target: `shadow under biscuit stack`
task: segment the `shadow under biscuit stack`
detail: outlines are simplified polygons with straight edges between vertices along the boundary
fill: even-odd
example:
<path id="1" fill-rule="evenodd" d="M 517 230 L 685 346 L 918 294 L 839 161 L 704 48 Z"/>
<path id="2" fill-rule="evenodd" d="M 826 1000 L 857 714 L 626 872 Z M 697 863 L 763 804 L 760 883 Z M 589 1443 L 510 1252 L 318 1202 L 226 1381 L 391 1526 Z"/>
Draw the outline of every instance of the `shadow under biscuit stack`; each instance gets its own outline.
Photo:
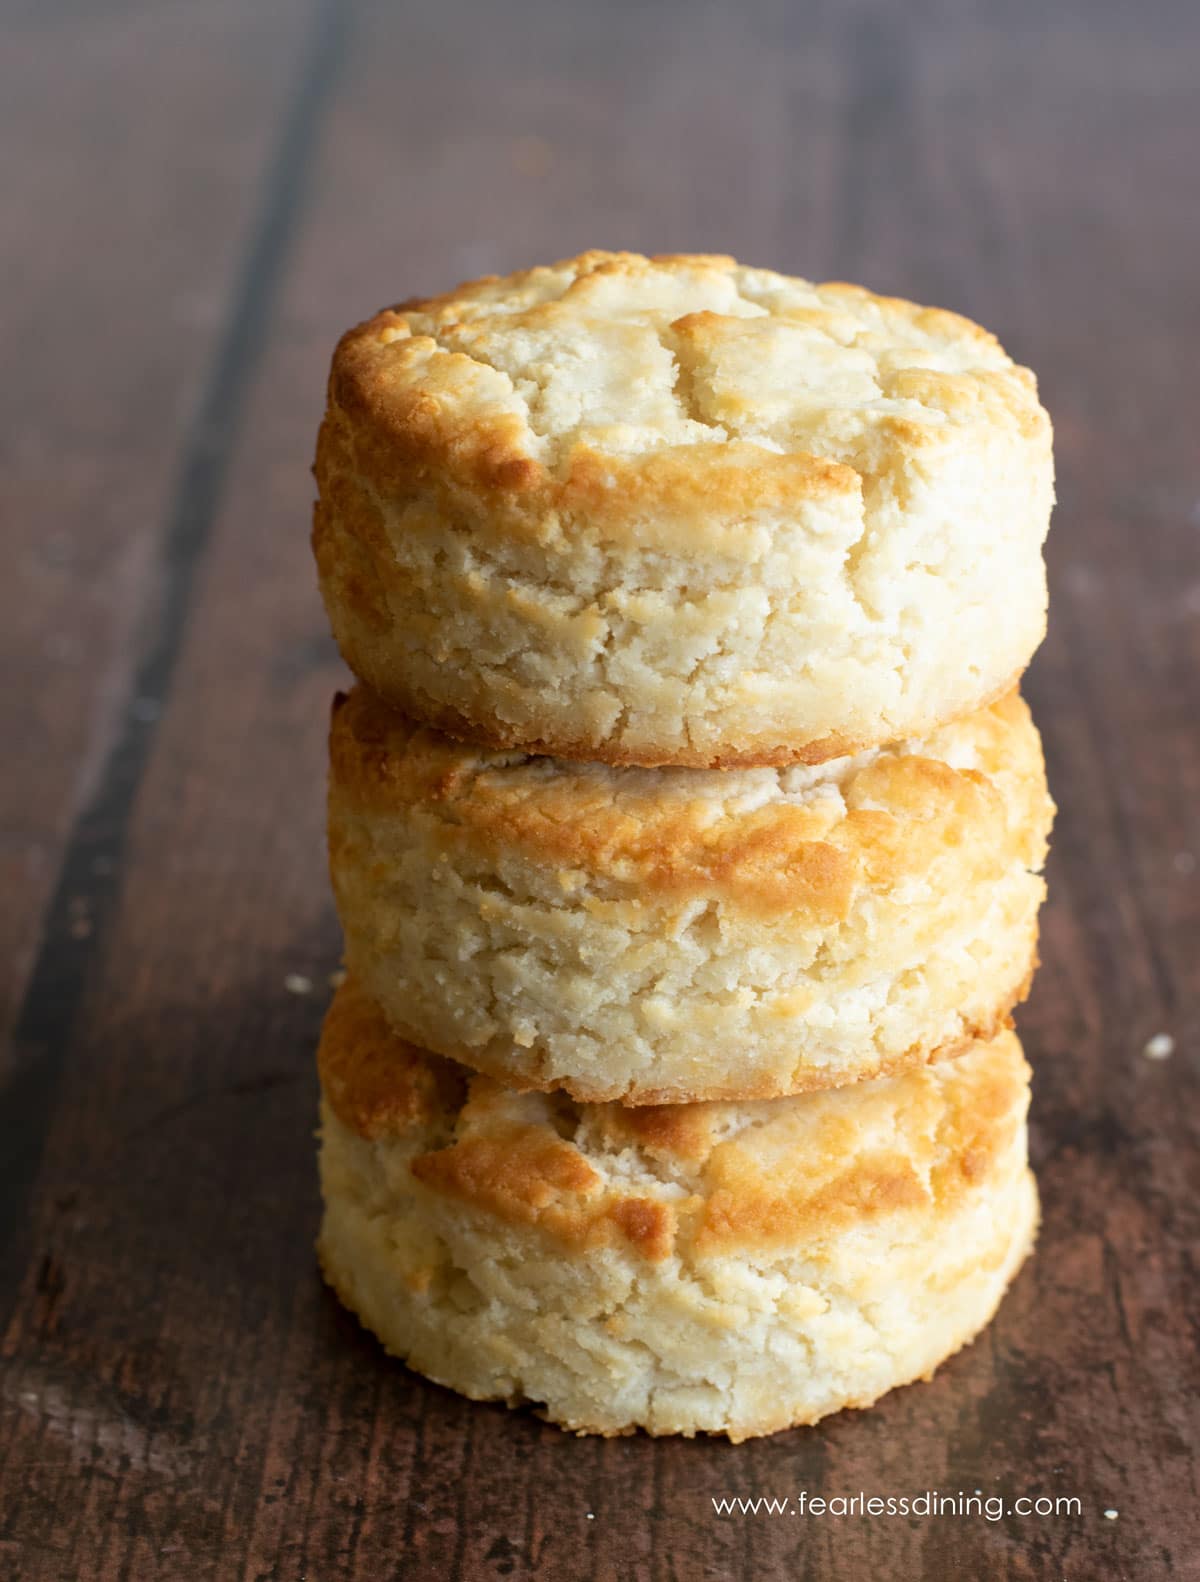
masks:
<path id="1" fill-rule="evenodd" d="M 343 1303 L 414 1370 L 472 1397 L 528 1404 L 575 1432 L 725 1433 L 737 1440 L 805 1423 L 923 1377 L 980 1331 L 1033 1245 L 1039 1207 L 1025 1147 L 1029 1073 L 1009 1019 L 1032 979 L 1051 808 L 1038 736 L 1016 686 L 1045 629 L 1044 540 L 1053 500 L 1051 430 L 1032 376 L 968 320 L 840 284 L 817 286 L 717 257 L 594 254 L 384 311 L 341 340 L 318 446 L 314 546 L 325 605 L 356 686 L 333 706 L 328 849 L 348 968 L 322 1030 L 321 1266 Z"/>

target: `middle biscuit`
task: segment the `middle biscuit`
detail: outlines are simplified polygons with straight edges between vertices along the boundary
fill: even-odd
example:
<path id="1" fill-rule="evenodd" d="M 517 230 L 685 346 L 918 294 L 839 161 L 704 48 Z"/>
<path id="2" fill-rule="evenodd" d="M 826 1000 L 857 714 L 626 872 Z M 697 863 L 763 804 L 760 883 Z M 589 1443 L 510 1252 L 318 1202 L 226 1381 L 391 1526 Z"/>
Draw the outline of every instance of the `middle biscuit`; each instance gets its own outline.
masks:
<path id="1" fill-rule="evenodd" d="M 816 766 L 728 771 L 617 768 L 477 749 L 405 720 L 360 686 L 336 704 L 331 733 L 329 856 L 349 966 L 403 1037 L 519 1086 L 566 1089 L 576 1100 L 656 1103 L 763 1098 L 848 1083 L 955 1053 L 971 1039 L 992 1037 L 1024 994 L 1035 963 L 1042 866 L 1052 814 L 1038 733 L 1017 693 L 922 738 Z"/>

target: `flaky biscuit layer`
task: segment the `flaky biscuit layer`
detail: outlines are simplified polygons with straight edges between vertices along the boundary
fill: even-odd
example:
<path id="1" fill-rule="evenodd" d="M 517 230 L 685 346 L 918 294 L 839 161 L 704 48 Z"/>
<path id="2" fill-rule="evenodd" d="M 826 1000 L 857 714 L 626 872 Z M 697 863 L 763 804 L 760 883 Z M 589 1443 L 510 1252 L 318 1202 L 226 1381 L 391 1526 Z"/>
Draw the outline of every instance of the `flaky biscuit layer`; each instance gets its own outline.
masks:
<path id="1" fill-rule="evenodd" d="M 763 1102 L 629 1109 L 512 1091 L 400 1042 L 351 979 L 334 1001 L 322 1039 L 322 1264 L 341 1297 L 393 1351 L 429 1377 L 474 1397 L 537 1402 L 553 1421 L 580 1432 L 723 1432 L 739 1439 L 810 1421 L 929 1373 L 984 1325 L 1033 1240 L 1038 1202 L 1026 1159 L 1027 1068 L 1012 1034 L 975 1046 L 957 1060 L 841 1090 Z"/>
<path id="2" fill-rule="evenodd" d="M 1045 586 L 1041 552 L 1053 497 L 1050 425 L 1029 370 L 1014 365 L 992 336 L 961 317 L 838 284 L 815 285 L 720 258 L 595 253 L 385 311 L 344 337 L 334 359 L 316 466 L 320 494 L 312 538 L 327 607 L 343 653 L 360 676 L 412 716 L 493 745 L 617 763 L 715 765 L 814 762 L 931 729 L 1012 687 L 1044 633 Z"/>
<path id="3" fill-rule="evenodd" d="M 999 1031 L 1032 973 L 1050 804 L 1038 734 L 1016 693 L 927 737 L 814 767 L 721 771 L 623 769 L 483 751 L 414 725 L 359 688 L 334 710 L 328 828 L 331 870 L 350 966 L 402 1035 L 510 1082 L 635 1103 L 777 1095 L 857 1080 L 958 1051 L 965 1041 Z"/>

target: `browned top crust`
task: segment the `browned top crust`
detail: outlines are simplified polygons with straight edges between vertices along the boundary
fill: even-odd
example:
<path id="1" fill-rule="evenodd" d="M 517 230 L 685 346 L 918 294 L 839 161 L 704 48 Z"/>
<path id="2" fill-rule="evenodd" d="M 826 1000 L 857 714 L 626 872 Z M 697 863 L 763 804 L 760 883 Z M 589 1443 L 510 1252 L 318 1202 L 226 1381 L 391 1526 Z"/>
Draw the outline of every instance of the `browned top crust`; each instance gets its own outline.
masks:
<path id="1" fill-rule="evenodd" d="M 447 853 L 470 843 L 492 856 L 517 853 L 557 871 L 565 896 L 598 877 L 647 894 L 714 895 L 765 916 L 804 909 L 823 921 L 845 918 L 857 887 L 890 888 L 952 848 L 983 869 L 1018 862 L 1041 865 L 1052 808 L 1046 793 L 1040 742 L 1025 704 L 1016 692 L 916 743 L 905 743 L 813 768 L 713 771 L 617 768 L 481 750 L 409 722 L 361 686 L 335 703 L 330 739 L 332 796 L 338 808 L 412 820 L 413 834 Z"/>
<path id="2" fill-rule="evenodd" d="M 1014 365 L 992 335 L 964 317 L 836 282 L 816 285 L 713 255 L 642 255 L 593 251 L 551 266 L 467 283 L 442 296 L 406 301 L 349 330 L 336 348 L 329 385 L 329 409 L 352 431 L 361 473 L 386 492 L 396 484 L 444 496 L 443 503 L 485 500 L 501 532 L 546 531 L 550 512 L 580 518 L 618 537 L 653 522 L 691 523 L 691 533 L 737 534 L 725 506 L 773 512 L 807 498 L 861 497 L 865 480 L 891 471 L 891 458 L 1003 430 L 1048 443 L 1049 426 L 1030 370 Z M 339 470 L 318 454 L 318 475 Z"/>
<path id="3" fill-rule="evenodd" d="M 744 1103 L 705 1103 L 633 1109 L 616 1104 L 580 1105 L 562 1097 L 514 1092 L 485 1077 L 456 1073 L 450 1063 L 417 1050 L 392 1035 L 382 1017 L 350 980 L 338 991 L 323 1031 L 318 1061 L 325 1100 L 340 1124 L 370 1140 L 416 1147 L 409 1168 L 425 1190 L 511 1226 L 533 1227 L 572 1251 L 619 1244 L 650 1260 L 760 1251 L 818 1256 L 825 1240 L 858 1223 L 906 1213 L 937 1219 L 988 1176 L 1011 1167 L 1013 1145 L 1027 1109 L 1029 1073 L 1015 1036 L 1007 1032 L 955 1059 L 892 1077 L 794 1098 Z"/>
<path id="4" fill-rule="evenodd" d="M 433 1126 L 460 1107 L 466 1095 L 467 1074 L 454 1062 L 416 1048 L 392 1036 L 376 1007 L 350 983 L 341 985 L 325 1016 L 318 1053 L 319 1077 L 325 1098 L 344 1125 L 367 1139 L 398 1134 L 410 1125 Z"/>

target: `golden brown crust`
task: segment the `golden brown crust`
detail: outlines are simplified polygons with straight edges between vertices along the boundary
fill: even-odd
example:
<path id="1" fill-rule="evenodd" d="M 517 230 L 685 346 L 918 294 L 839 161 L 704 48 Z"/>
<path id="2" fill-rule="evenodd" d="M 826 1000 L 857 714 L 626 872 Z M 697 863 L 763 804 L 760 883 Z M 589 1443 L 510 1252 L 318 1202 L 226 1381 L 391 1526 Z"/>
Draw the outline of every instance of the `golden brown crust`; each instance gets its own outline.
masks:
<path id="1" fill-rule="evenodd" d="M 735 805 L 745 782 L 670 770 L 656 777 L 491 754 L 410 722 L 361 686 L 335 700 L 330 739 L 332 794 L 343 805 L 378 815 L 411 809 L 445 827 L 441 836 L 448 852 L 470 841 L 492 854 L 523 851 L 549 866 L 607 876 L 655 895 L 721 894 L 744 909 L 768 917 L 801 910 L 831 922 L 846 915 L 857 884 L 887 888 L 925 867 L 936 852 L 959 845 L 1000 853 L 1024 837 L 1025 824 L 1009 828 L 1009 810 L 992 777 L 1025 775 L 1030 803 L 1045 799 L 1040 745 L 1025 704 L 1016 692 L 933 735 L 920 751 L 896 747 L 842 766 L 829 782 L 840 796 L 804 795 L 780 781 L 748 812 Z M 941 757 L 967 744 L 981 767 L 957 770 Z"/>
<path id="2" fill-rule="evenodd" d="M 343 984 L 333 999 L 326 1014 L 318 1051 L 319 1079 L 328 1104 L 346 1127 L 368 1139 L 393 1133 L 410 1124 L 426 1124 L 461 1105 L 466 1093 L 466 1080 L 461 1066 L 393 1037 L 379 1009 L 352 984 Z"/>
<path id="3" fill-rule="evenodd" d="M 465 1103 L 444 1080 L 444 1062 L 415 1050 L 390 1034 L 351 980 L 340 989 L 322 1037 L 320 1064 L 327 1101 L 343 1125 L 377 1141 L 413 1134 L 442 1143 L 415 1156 L 411 1171 L 426 1189 L 482 1211 L 500 1223 L 534 1228 L 577 1252 L 618 1240 L 651 1261 L 662 1261 L 683 1243 L 705 1257 L 723 1249 L 775 1249 L 824 1237 L 838 1227 L 909 1210 L 938 1214 L 1009 1153 L 1027 1103 L 1028 1070 L 1012 1033 L 970 1048 L 957 1061 L 831 1092 L 744 1106 L 706 1102 L 669 1111 L 583 1105 L 519 1095 L 484 1077 L 469 1077 Z M 391 1099 L 385 1078 L 393 1070 L 396 1096 Z"/>
<path id="4" fill-rule="evenodd" d="M 644 1196 L 614 1199 L 601 1178 L 575 1147 L 539 1126 L 488 1126 L 490 1115 L 478 1123 L 489 1127 L 484 1135 L 467 1134 L 446 1148 L 414 1158 L 412 1169 L 415 1178 L 431 1190 L 482 1209 L 508 1223 L 536 1227 L 559 1240 L 585 1249 L 610 1243 L 615 1238 L 626 1241 L 648 1259 L 668 1257 L 673 1245 L 675 1222 L 671 1208 Z"/>
<path id="5" fill-rule="evenodd" d="M 775 293 L 793 291 L 779 306 L 742 294 L 760 275 L 719 256 L 610 254 L 594 251 L 549 267 L 467 283 L 452 292 L 383 310 L 343 335 L 335 353 L 329 383 L 330 409 L 352 424 L 361 468 L 384 487 L 402 474 L 449 499 L 464 489 L 489 501 L 505 531 L 516 531 L 554 508 L 628 532 L 631 497 L 661 489 L 734 506 L 762 505 L 783 487 L 792 503 L 807 493 L 860 488 L 854 470 L 802 450 L 780 455 L 758 446 L 728 467 L 724 430 L 715 445 L 703 429 L 728 424 L 753 398 L 748 387 L 718 385 L 708 411 L 683 398 L 683 417 L 699 429 L 684 440 L 689 458 L 667 458 L 667 476 L 653 476 L 664 459 L 599 450 L 566 427 L 535 425 L 538 397 L 513 380 L 501 351 L 517 336 L 530 337 L 532 346 L 638 323 L 649 307 L 662 316 L 676 291 L 682 311 L 670 323 L 672 354 L 680 367 L 679 394 L 692 360 L 736 359 L 747 336 L 769 348 L 778 337 L 808 332 L 837 349 L 850 336 L 872 361 L 877 394 L 903 405 L 870 418 L 878 429 L 909 448 L 940 443 L 945 422 L 1010 424 L 1031 435 L 1047 430 L 1031 373 L 1010 363 L 993 335 L 962 317 L 836 282 L 820 286 L 769 276 Z M 950 367 L 892 365 L 892 348 L 915 344 L 953 354 Z M 686 300 L 702 301 L 716 292 L 732 311 L 688 310 Z M 601 339 L 615 360 L 636 354 L 616 335 L 616 346 Z M 537 356 L 531 348 L 517 365 L 523 371 Z"/>

